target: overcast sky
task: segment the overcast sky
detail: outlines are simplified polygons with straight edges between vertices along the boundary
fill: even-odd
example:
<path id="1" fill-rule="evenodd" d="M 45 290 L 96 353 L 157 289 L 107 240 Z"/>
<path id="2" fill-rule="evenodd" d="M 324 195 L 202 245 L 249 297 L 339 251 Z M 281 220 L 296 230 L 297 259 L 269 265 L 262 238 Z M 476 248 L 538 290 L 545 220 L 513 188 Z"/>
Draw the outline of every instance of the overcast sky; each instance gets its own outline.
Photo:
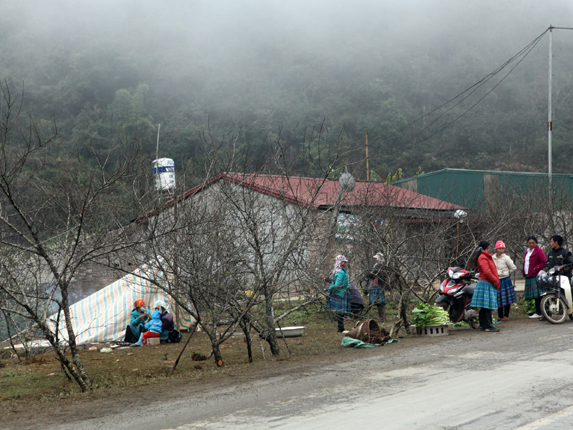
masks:
<path id="1" fill-rule="evenodd" d="M 231 0 L 190 1 L 168 0 L 143 1 L 91 0 L 56 0 L 19 1 L 5 0 L 1 3 L 3 31 L 9 28 L 11 33 L 23 31 L 40 41 L 63 44 L 84 43 L 100 39 L 132 44 L 150 55 L 159 55 L 160 51 L 185 55 L 199 54 L 214 62 L 241 63 L 241 53 L 252 54 L 253 47 L 337 56 L 353 51 L 378 56 L 386 51 L 409 49 L 415 51 L 436 49 L 436 45 L 450 46 L 454 41 L 464 40 L 471 49 L 500 50 L 500 55 L 511 55 L 549 26 L 573 26 L 573 2 L 562 0 L 433 0 L 377 1 L 373 0 L 315 1 Z"/>

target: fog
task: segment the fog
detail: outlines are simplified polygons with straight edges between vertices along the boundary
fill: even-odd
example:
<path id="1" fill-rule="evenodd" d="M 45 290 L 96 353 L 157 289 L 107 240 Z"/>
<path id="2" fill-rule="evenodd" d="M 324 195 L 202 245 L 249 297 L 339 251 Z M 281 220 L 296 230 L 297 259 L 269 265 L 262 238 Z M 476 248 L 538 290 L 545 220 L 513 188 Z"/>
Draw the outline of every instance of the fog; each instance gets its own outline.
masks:
<path id="1" fill-rule="evenodd" d="M 43 115 L 52 114 L 71 129 L 78 124 L 71 119 L 86 111 L 86 103 L 101 106 L 111 103 L 117 90 L 126 88 L 133 94 L 139 84 L 149 85 L 149 95 L 160 101 L 147 109 L 153 123 L 161 121 L 162 105 L 187 105 L 186 116 L 197 115 L 193 122 L 206 124 L 207 118 L 229 118 L 221 130 L 226 131 L 265 120 L 254 110 L 269 109 L 268 129 L 297 124 L 314 127 L 323 118 L 335 129 L 370 126 L 379 137 L 389 133 L 384 113 L 397 106 L 393 115 L 406 122 L 430 110 L 474 84 L 527 45 L 550 26 L 573 26 L 573 1 L 496 0 L 328 1 L 132 1 L 88 0 L 6 1 L 0 2 L 0 78 L 27 84 L 37 112 Z M 497 92 L 491 96 L 515 105 L 539 104 L 547 85 L 547 40 L 546 36 L 504 84 L 507 92 L 514 85 L 531 93 L 518 101 L 515 96 Z M 569 72 L 573 31 L 554 31 L 556 89 L 568 94 L 573 78 Z M 74 69 L 90 70 L 89 83 L 71 85 Z M 376 106 L 375 122 L 356 111 L 391 99 L 394 105 Z M 353 105 L 337 105 L 340 99 L 361 98 Z M 383 168 L 396 168 L 388 159 L 379 159 Z M 403 156 L 400 164 L 420 163 Z M 348 112 L 358 115 L 349 120 Z M 310 110 L 296 105 L 300 101 Z M 509 139 L 521 140 L 519 134 Z M 288 109 L 301 111 L 295 115 Z"/>

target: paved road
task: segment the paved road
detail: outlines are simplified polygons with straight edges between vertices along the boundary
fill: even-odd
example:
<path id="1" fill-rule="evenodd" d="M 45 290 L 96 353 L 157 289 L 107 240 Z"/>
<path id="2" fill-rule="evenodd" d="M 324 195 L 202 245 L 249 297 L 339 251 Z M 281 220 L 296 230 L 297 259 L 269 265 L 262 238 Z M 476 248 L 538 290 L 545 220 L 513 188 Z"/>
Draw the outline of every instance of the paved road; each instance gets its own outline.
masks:
<path id="1" fill-rule="evenodd" d="M 415 339 L 414 346 L 397 343 L 369 352 L 355 351 L 357 359 L 346 363 L 325 363 L 323 367 L 301 374 L 276 376 L 260 381 L 231 385 L 213 392 L 189 393 L 187 398 L 171 401 L 167 414 L 164 404 L 158 403 L 126 414 L 58 427 L 62 429 L 176 429 L 180 430 L 203 429 L 362 429 L 375 428 L 408 430 L 425 429 L 572 429 L 573 422 L 573 323 L 569 321 L 557 326 L 533 320 L 519 320 L 501 324 L 502 333 L 488 333 L 466 329 L 456 330 L 448 337 Z"/>

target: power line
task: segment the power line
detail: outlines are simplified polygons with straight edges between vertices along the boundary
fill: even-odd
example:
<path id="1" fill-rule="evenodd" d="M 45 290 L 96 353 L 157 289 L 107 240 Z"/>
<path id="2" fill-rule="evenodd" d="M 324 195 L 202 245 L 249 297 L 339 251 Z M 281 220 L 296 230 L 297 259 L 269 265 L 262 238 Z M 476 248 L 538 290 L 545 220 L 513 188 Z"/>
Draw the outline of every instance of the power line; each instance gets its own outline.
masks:
<path id="1" fill-rule="evenodd" d="M 472 94 L 480 87 L 491 79 L 513 61 L 520 56 L 532 46 L 537 44 L 538 42 L 550 29 L 547 29 L 525 47 L 512 57 L 500 66 L 480 80 L 463 91 L 428 113 L 421 116 L 412 121 L 398 131 L 401 131 L 407 128 L 413 124 L 436 112 L 460 97 L 469 92 L 467 96 L 462 98 L 460 102 L 463 101 Z"/>
<path id="2" fill-rule="evenodd" d="M 420 143 L 425 141 L 440 133 L 448 127 L 456 122 L 467 114 L 497 88 L 521 63 L 535 47 L 542 37 L 539 37 L 536 41 L 519 61 L 515 65 L 514 67 L 510 69 L 502 79 L 496 84 L 483 96 L 478 100 L 464 112 L 440 129 L 429 136 L 420 141 Z M 406 144 L 417 138 L 428 126 L 422 130 L 415 136 L 411 139 L 406 142 Z M 438 119 L 440 118 L 455 107 L 461 103 L 461 101 L 449 109 L 443 114 L 438 117 Z M 429 125 L 431 125 L 437 121 L 436 120 Z M 462 101 L 466 99 L 469 95 L 462 100 Z"/>
<path id="3" fill-rule="evenodd" d="M 504 81 L 510 73 L 520 64 L 535 47 L 543 37 L 550 29 L 555 27 L 550 27 L 543 32 L 529 43 L 516 54 L 478 81 L 458 94 L 431 111 L 411 121 L 403 127 L 393 134 L 398 138 L 399 133 L 409 128 L 414 124 L 427 117 L 439 111 L 453 102 L 458 101 L 447 109 L 431 122 L 425 126 L 413 137 L 405 141 L 404 144 L 409 143 L 419 137 L 425 131 L 441 119 L 445 115 L 463 102 L 518 58 L 522 57 L 512 69 L 491 89 L 482 97 L 462 114 L 442 128 L 429 136 L 423 139 L 422 142 L 427 140 L 439 133 L 460 119 L 468 113 Z M 375 140 L 379 142 L 381 138 Z"/>

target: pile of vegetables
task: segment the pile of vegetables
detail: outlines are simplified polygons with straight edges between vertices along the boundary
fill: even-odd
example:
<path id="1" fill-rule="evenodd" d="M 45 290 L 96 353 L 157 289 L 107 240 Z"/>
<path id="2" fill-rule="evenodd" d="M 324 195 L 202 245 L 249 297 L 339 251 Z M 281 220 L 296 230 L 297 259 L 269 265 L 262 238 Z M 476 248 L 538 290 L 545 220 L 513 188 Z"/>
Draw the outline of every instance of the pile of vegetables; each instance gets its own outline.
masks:
<path id="1" fill-rule="evenodd" d="M 426 303 L 419 303 L 412 311 L 415 315 L 413 322 L 416 326 L 421 328 L 425 327 L 429 325 L 445 325 L 450 323 L 449 315 L 443 308 L 430 305 Z"/>

